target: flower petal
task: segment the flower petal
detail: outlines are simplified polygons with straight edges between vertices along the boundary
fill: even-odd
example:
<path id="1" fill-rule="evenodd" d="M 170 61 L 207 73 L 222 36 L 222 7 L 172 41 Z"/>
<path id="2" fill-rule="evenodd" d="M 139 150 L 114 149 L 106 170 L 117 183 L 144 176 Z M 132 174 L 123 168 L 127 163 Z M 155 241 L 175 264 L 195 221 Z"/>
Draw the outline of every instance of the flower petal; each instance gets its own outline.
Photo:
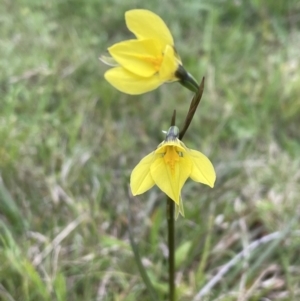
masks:
<path id="1" fill-rule="evenodd" d="M 162 61 L 162 54 L 159 48 L 159 43 L 152 39 L 148 39 L 144 40 L 130 40 L 114 44 L 114 45 L 108 48 L 110 55 L 123 67 L 129 71 L 137 75 L 144 77 L 149 77 L 157 73 L 161 65 Z"/>
<path id="2" fill-rule="evenodd" d="M 154 152 L 152 152 L 141 160 L 133 170 L 131 174 L 130 183 L 131 190 L 133 195 L 138 195 L 143 193 L 151 188 L 155 185 L 155 183 L 150 173 L 150 167 L 154 160 L 155 160 L 156 156 Z"/>
<path id="3" fill-rule="evenodd" d="M 202 153 L 195 150 L 189 150 L 187 154 L 190 156 L 193 165 L 191 175 L 190 174 L 191 179 L 197 182 L 200 182 L 207 185 L 211 187 L 213 187 L 216 179 L 216 176 L 214 168 L 210 160 L 203 154 Z"/>
<path id="4" fill-rule="evenodd" d="M 192 168 L 192 164 L 191 160 L 187 157 L 180 157 L 178 163 L 174 165 L 174 170 L 172 171 L 168 164 L 167 165 L 163 157 L 158 157 L 152 164 L 150 168 L 152 178 L 157 186 L 166 194 L 178 205 L 180 201 L 180 193 L 183 186 L 190 174 Z"/>
<path id="5" fill-rule="evenodd" d="M 178 139 L 174 140 L 168 141 L 164 141 L 158 145 L 157 150 L 156 148 L 155 153 L 159 154 L 160 153 L 165 153 L 167 149 L 168 146 L 175 146 L 177 152 L 188 152 L 186 151 L 190 149 L 187 149 L 184 144 Z"/>
<path id="6" fill-rule="evenodd" d="M 125 15 L 126 25 L 131 32 L 133 32 L 138 39 L 147 39 L 151 38 L 159 41 L 162 51 L 166 45 L 174 45 L 173 38 L 168 28 L 164 22 L 159 16 L 148 10 L 140 9 L 134 9 L 126 12 Z"/>
<path id="7" fill-rule="evenodd" d="M 183 217 L 185 216 L 184 211 L 184 209 L 182 201 L 182 197 L 180 195 L 179 204 L 178 206 L 176 203 L 175 208 L 175 219 L 177 219 L 179 215 L 179 212 Z"/>
<path id="8" fill-rule="evenodd" d="M 172 81 L 179 80 L 175 75 L 176 70 L 178 69 L 179 61 L 172 46 L 166 46 L 163 59 L 159 73 L 159 75 L 162 81 Z"/>
<path id="9" fill-rule="evenodd" d="M 104 75 L 105 79 L 113 86 L 117 89 L 127 94 L 136 95 L 142 94 L 148 92 L 157 88 L 163 83 L 157 75 L 147 78 L 141 77 L 132 73 L 121 67 L 116 67 L 107 71 Z"/>

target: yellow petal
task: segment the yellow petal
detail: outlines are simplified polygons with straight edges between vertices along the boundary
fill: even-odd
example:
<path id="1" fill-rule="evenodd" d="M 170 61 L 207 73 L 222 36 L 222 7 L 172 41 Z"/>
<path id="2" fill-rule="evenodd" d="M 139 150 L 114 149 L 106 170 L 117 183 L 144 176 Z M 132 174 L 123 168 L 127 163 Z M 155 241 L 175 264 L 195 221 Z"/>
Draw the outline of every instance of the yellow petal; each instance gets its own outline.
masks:
<path id="1" fill-rule="evenodd" d="M 175 77 L 175 73 L 178 68 L 178 63 L 179 65 L 177 58 L 175 54 L 174 49 L 172 46 L 166 46 L 163 59 L 159 73 L 159 75 L 162 81 L 174 81 L 179 79 Z"/>
<path id="2" fill-rule="evenodd" d="M 138 39 L 147 39 L 151 38 L 159 41 L 162 51 L 166 45 L 174 45 L 173 38 L 168 28 L 164 22 L 159 16 L 148 10 L 138 9 L 134 9 L 126 12 L 125 15 L 126 25 L 131 32 L 133 32 Z"/>
<path id="3" fill-rule="evenodd" d="M 167 147 L 170 146 L 175 146 L 177 151 L 180 152 L 186 152 L 187 150 L 187 149 L 183 143 L 178 139 L 175 140 L 165 141 L 164 141 L 158 145 L 157 149 L 156 149 L 155 153 L 159 154 L 160 153 L 166 153 Z"/>
<path id="4" fill-rule="evenodd" d="M 216 176 L 214 168 L 212 164 L 208 158 L 203 154 L 200 152 L 193 150 L 189 150 L 187 154 L 188 155 L 190 156 L 193 165 L 191 175 L 190 174 L 191 179 L 197 182 L 200 182 L 207 185 L 211 187 L 213 187 L 215 182 Z"/>
<path id="5" fill-rule="evenodd" d="M 154 152 L 152 152 L 141 160 L 138 164 L 133 170 L 131 174 L 130 183 L 131 190 L 133 195 L 138 195 L 143 193 L 151 188 L 155 185 L 155 183 L 150 173 L 150 167 L 156 156 Z"/>
<path id="6" fill-rule="evenodd" d="M 110 54 L 115 60 L 120 65 L 129 71 L 137 75 L 144 77 L 149 77 L 157 73 L 161 65 L 162 61 L 162 55 L 159 46 L 158 42 L 152 39 L 148 39 L 146 40 L 130 40 L 118 43 L 111 46 L 108 50 Z"/>
<path id="7" fill-rule="evenodd" d="M 178 206 L 176 203 L 175 208 L 175 219 L 177 219 L 179 215 L 179 212 L 183 217 L 185 216 L 184 211 L 182 200 L 182 198 L 180 195 L 179 204 Z"/>
<path id="8" fill-rule="evenodd" d="M 180 200 L 180 193 L 183 186 L 189 176 L 191 172 L 192 164 L 189 158 L 183 157 L 179 157 L 179 162 L 175 165 L 173 170 L 171 170 L 170 166 L 165 163 L 164 157 L 158 157 L 152 164 L 150 168 L 152 178 L 157 186 L 166 194 L 178 205 Z"/>
<path id="9" fill-rule="evenodd" d="M 141 77 L 134 74 L 121 67 L 116 67 L 107 71 L 104 75 L 105 79 L 114 87 L 122 92 L 133 95 L 137 95 L 145 93 L 155 89 L 163 84 L 157 75 L 147 78 Z"/>

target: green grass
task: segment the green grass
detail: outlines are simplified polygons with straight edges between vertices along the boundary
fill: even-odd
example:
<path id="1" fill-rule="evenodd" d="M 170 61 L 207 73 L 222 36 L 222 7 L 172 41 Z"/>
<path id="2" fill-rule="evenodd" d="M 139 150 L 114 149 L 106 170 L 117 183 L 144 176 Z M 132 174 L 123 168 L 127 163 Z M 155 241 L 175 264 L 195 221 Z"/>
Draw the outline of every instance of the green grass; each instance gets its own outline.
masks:
<path id="1" fill-rule="evenodd" d="M 188 147 L 202 151 L 213 161 L 217 174 L 217 181 L 214 190 L 190 181 L 184 186 L 183 195 L 186 218 L 179 218 L 176 223 L 178 301 L 191 300 L 226 263 L 253 241 L 276 231 L 284 231 L 286 239 L 269 242 L 256 249 L 234 266 L 210 292 L 205 300 L 286 300 L 299 300 L 300 288 L 299 237 L 295 231 L 299 229 L 300 163 L 300 138 L 299 125 L 300 103 L 300 50 L 299 0 L 260 1 L 256 0 L 240 1 L 155 1 L 142 5 L 136 1 L 22 0 L 4 0 L 0 7 L 0 282 L 0 300 L 119 301 L 150 300 L 135 263 L 128 236 L 128 185 L 130 172 L 140 159 L 156 147 L 164 138 L 161 131 L 168 129 L 173 109 L 177 109 L 177 126 L 182 126 L 192 94 L 175 83 L 162 86 L 157 90 L 141 96 L 129 96 L 115 90 L 102 78 L 106 68 L 98 60 L 99 55 L 115 42 L 132 37 L 125 27 L 124 11 L 137 7 L 147 8 L 159 14 L 170 27 L 185 67 L 199 80 L 205 75 L 206 83 L 203 99 L 184 141 Z M 157 188 L 129 202 L 133 217 L 133 231 L 149 275 L 161 299 L 166 300 L 167 285 L 165 199 Z"/>

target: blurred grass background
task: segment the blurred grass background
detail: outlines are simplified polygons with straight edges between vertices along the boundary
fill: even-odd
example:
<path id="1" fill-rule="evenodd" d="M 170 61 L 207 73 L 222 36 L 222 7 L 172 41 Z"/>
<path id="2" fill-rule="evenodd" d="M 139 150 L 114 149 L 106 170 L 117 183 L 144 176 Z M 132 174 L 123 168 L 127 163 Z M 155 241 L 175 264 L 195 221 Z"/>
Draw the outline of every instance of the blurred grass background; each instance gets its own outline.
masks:
<path id="1" fill-rule="evenodd" d="M 276 231 L 285 231 L 287 238 L 260 247 L 233 267 L 203 300 L 300 300 L 300 280 L 299 237 L 300 185 L 300 1 L 294 0 L 258 1 L 201 0 L 175 1 L 65 0 L 2 0 L 0 7 L 0 275 L 0 300 L 55 300 L 59 301 L 94 300 L 150 300 L 136 267 L 128 239 L 128 185 L 130 172 L 140 159 L 154 149 L 164 138 L 161 131 L 168 129 L 173 109 L 177 108 L 177 126 L 182 126 L 192 94 L 176 83 L 165 85 L 153 92 L 139 96 L 129 96 L 116 91 L 102 78 L 106 68 L 97 59 L 113 43 L 132 37 L 124 23 L 124 11 L 134 8 L 147 8 L 160 15 L 171 29 L 184 65 L 199 81 L 205 75 L 206 85 L 201 104 L 184 141 L 188 147 L 200 150 L 210 158 L 217 170 L 217 181 L 214 189 L 188 181 L 183 190 L 186 218 L 179 218 L 176 227 L 178 300 L 191 300 L 221 267 L 253 241 Z M 129 202 L 133 217 L 133 230 L 148 272 L 163 301 L 167 290 L 165 198 L 157 188 Z"/>

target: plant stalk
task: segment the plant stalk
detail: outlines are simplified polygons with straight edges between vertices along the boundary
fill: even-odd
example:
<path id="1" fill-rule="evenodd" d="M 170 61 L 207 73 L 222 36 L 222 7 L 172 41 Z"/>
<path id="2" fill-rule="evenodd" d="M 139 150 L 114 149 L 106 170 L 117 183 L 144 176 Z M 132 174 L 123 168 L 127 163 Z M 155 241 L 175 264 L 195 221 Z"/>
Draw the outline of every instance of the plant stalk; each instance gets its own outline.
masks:
<path id="1" fill-rule="evenodd" d="M 175 218 L 174 209 L 175 207 L 174 202 L 171 198 L 167 197 L 167 212 L 168 234 L 168 246 L 169 254 L 168 258 L 169 280 L 169 301 L 175 301 Z"/>
<path id="2" fill-rule="evenodd" d="M 175 295 L 175 206 L 174 202 L 171 198 L 167 197 L 167 212 L 168 234 L 168 246 L 169 254 L 168 259 L 169 281 L 169 301 L 175 301 L 176 296 Z M 204 78 L 203 78 L 199 88 L 195 81 L 195 86 L 197 86 L 197 91 L 191 102 L 189 110 L 186 117 L 185 123 L 183 128 L 179 134 L 179 138 L 181 141 L 185 134 L 192 120 L 202 97 L 203 92 L 204 88 Z M 176 122 L 176 110 L 174 110 L 171 121 L 171 126 L 175 126 Z"/>

